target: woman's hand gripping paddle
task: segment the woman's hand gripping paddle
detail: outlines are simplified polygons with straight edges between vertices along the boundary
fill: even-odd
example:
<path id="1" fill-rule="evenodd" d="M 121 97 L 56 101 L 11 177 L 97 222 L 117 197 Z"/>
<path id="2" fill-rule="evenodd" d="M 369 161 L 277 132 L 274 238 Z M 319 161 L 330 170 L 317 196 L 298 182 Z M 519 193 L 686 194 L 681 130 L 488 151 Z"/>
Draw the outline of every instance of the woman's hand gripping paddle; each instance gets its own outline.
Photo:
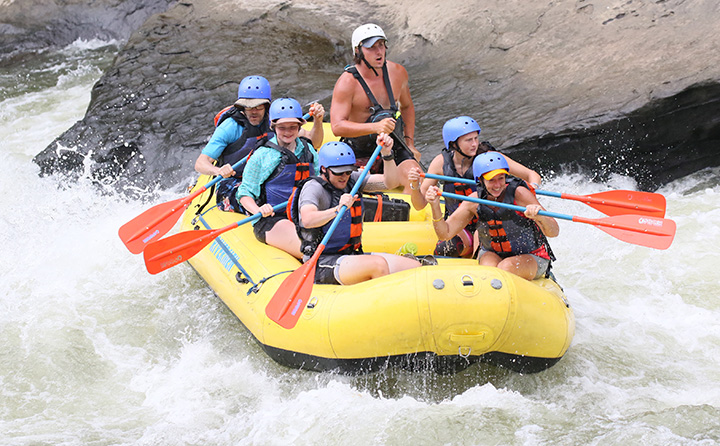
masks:
<path id="1" fill-rule="evenodd" d="M 265 312 L 270 319 L 287 329 L 294 328 L 311 294 L 318 259 L 347 209 L 343 204 L 330 227 L 312 257 L 285 279 L 267 305 Z M 380 153 L 382 146 L 378 145 L 360 175 L 350 193 L 352 196 L 356 195 L 369 172 L 375 160 Z"/>
<path id="2" fill-rule="evenodd" d="M 219 229 L 209 230 L 185 231 L 149 244 L 143 252 L 146 267 L 149 273 L 156 274 L 170 268 L 191 258 L 221 234 L 242 225 L 257 220 L 259 220 L 262 216 L 261 212 Z M 285 202 L 272 207 L 275 212 L 285 209 L 287 202 Z"/>
<path id="3" fill-rule="evenodd" d="M 584 203 L 606 215 L 612 216 L 630 214 L 642 215 L 663 218 L 666 210 L 666 201 L 664 196 L 658 193 L 624 190 L 614 190 L 596 193 L 589 195 L 575 195 L 535 189 L 535 194 L 577 201 Z M 426 173 L 420 175 L 433 179 L 474 185 L 475 181 L 467 179 Z"/>
<path id="4" fill-rule="evenodd" d="M 592 219 L 540 210 L 540 215 L 593 225 L 598 227 L 605 232 L 620 240 L 642 246 L 658 249 L 667 249 L 673 241 L 676 231 L 676 225 L 673 220 L 643 215 L 619 215 L 597 219 Z M 505 208 L 517 211 L 524 212 L 526 208 L 519 206 L 451 193 L 441 192 L 440 195 L 460 200 L 469 201 L 485 205 Z"/>

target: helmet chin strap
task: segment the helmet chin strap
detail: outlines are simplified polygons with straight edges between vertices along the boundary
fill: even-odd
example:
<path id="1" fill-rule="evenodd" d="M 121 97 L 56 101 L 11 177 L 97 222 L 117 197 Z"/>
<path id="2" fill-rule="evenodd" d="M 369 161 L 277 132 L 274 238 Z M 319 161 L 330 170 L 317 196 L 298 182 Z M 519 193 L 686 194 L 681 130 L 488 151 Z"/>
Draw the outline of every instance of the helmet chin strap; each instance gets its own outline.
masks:
<path id="1" fill-rule="evenodd" d="M 361 44 L 358 48 L 358 50 L 360 54 L 361 59 L 365 64 L 365 65 L 373 71 L 376 76 L 380 76 L 379 75 L 375 68 L 371 66 L 364 56 L 364 53 L 362 49 L 362 48 Z"/>
<path id="2" fill-rule="evenodd" d="M 458 153 L 462 156 L 469 159 L 469 158 L 473 158 L 473 157 L 466 154 L 460 149 L 458 144 L 455 142 L 453 142 L 455 147 L 454 146 L 453 150 Z"/>

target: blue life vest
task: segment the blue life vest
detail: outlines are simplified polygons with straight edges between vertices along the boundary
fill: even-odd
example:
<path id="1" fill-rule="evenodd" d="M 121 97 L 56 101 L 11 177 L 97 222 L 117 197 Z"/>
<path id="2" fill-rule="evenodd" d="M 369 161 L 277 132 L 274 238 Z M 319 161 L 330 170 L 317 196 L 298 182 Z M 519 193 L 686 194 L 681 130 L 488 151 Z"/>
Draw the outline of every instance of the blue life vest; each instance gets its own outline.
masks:
<path id="1" fill-rule="evenodd" d="M 294 190 L 302 181 L 310 176 L 310 166 L 314 165 L 314 158 L 313 154 L 310 150 L 311 143 L 309 139 L 300 136 L 296 141 L 297 144 L 302 146 L 302 152 L 299 158 L 293 152 L 286 148 L 279 146 L 273 141 L 263 141 L 261 146 L 267 147 L 278 151 L 281 155 L 281 161 L 266 181 L 262 184 L 260 197 L 256 201 L 259 206 L 267 203 L 273 206 L 280 204 L 288 200 Z"/>
<path id="2" fill-rule="evenodd" d="M 215 127 L 219 126 L 226 119 L 231 118 L 240 126 L 244 129 L 239 139 L 228 145 L 227 145 L 218 161 L 218 165 L 228 164 L 233 165 L 252 153 L 261 139 L 265 137 L 271 138 L 275 135 L 270 130 L 269 122 L 267 114 L 263 119 L 259 126 L 253 126 L 245 115 L 237 107 L 231 106 L 218 113 L 215 118 Z M 235 178 L 242 179 L 242 174 L 247 163 L 246 162 L 236 170 Z"/>
<path id="3" fill-rule="evenodd" d="M 460 177 L 474 181 L 472 167 L 466 170 L 462 176 L 458 174 L 454 163 L 452 151 L 444 150 L 441 152 L 443 159 L 443 175 L 451 177 Z M 477 190 L 476 186 L 463 183 L 446 181 L 443 185 L 443 191 L 460 195 L 468 196 Z M 449 197 L 445 197 L 445 219 L 460 206 L 460 201 Z M 473 225 L 477 220 L 475 217 L 472 222 L 467 226 Z"/>

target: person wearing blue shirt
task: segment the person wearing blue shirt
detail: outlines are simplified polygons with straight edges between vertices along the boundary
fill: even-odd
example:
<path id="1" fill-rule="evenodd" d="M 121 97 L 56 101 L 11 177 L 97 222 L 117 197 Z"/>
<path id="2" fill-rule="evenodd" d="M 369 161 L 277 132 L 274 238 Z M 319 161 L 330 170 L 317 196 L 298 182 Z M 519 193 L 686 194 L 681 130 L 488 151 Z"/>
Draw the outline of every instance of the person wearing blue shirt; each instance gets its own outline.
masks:
<path id="1" fill-rule="evenodd" d="M 238 88 L 238 98 L 234 105 L 218 114 L 216 118 L 216 129 L 195 163 L 195 171 L 207 175 L 221 175 L 224 179 L 217 185 L 217 201 L 220 208 L 227 211 L 240 211 L 240 207 L 235 198 L 235 192 L 243 176 L 244 165 L 235 170 L 231 167 L 250 154 L 261 138 L 272 134 L 269 123 L 268 114 L 271 97 L 271 88 L 269 82 L 263 76 L 248 76 L 241 81 Z M 314 125 L 310 131 L 301 130 L 301 135 L 310 137 L 315 145 L 320 145 L 324 136 L 322 123 L 324 115 L 324 109 L 320 103 L 314 103 L 310 108 L 310 114 L 314 116 Z"/>
<path id="2" fill-rule="evenodd" d="M 254 223 L 254 234 L 258 240 L 287 252 L 297 258 L 301 258 L 300 241 L 293 222 L 287 219 L 286 213 L 275 214 L 272 208 L 288 200 L 296 187 L 309 176 L 318 174 L 318 155 L 310 140 L 300 136 L 300 128 L 305 122 L 302 116 L 301 105 L 293 98 L 280 98 L 272 102 L 269 113 L 272 129 L 276 134 L 259 147 L 248 160 L 241 183 L 237 190 L 235 197 L 244 210 L 251 214 L 261 213 L 263 217 Z"/>

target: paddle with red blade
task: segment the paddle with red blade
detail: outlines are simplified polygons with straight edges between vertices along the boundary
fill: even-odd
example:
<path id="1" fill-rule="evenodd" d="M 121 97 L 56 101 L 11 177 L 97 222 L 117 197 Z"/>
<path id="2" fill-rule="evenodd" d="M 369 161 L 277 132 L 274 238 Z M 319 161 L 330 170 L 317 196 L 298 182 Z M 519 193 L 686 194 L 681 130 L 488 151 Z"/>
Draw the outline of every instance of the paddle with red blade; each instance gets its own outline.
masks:
<path id="1" fill-rule="evenodd" d="M 130 252 L 137 254 L 141 253 L 149 243 L 161 237 L 171 230 L 180 217 L 181 213 L 186 209 L 192 200 L 217 183 L 225 178 L 218 176 L 186 197 L 159 204 L 147 210 L 120 227 L 118 235 Z M 236 171 L 246 161 L 247 156 L 231 167 Z"/>
<path id="2" fill-rule="evenodd" d="M 318 259 L 347 209 L 343 204 L 338 212 L 327 232 L 311 258 L 284 280 L 266 307 L 266 315 L 272 320 L 287 329 L 294 328 L 309 298 L 312 291 Z M 380 153 L 382 146 L 378 145 L 361 173 L 350 194 L 355 196 L 369 172 L 375 160 Z"/>
<path id="3" fill-rule="evenodd" d="M 178 220 L 181 214 L 188 206 L 192 200 L 223 179 L 220 175 L 205 185 L 186 197 L 159 204 L 149 209 L 120 227 L 118 235 L 130 252 L 137 254 L 141 253 L 149 243 L 161 237 L 169 232 Z M 248 160 L 249 154 L 232 166 L 233 170 L 238 169 Z M 307 120 L 312 114 L 304 114 L 303 119 Z"/>
<path id="4" fill-rule="evenodd" d="M 156 274 L 170 268 L 191 258 L 221 234 L 242 225 L 257 220 L 259 220 L 262 216 L 261 212 L 221 228 L 212 230 L 207 230 L 185 231 L 157 241 L 149 244 L 143 252 L 146 267 L 149 273 Z M 273 211 L 277 212 L 285 209 L 287 202 L 284 202 L 273 207 Z"/>
<path id="5" fill-rule="evenodd" d="M 540 215 L 582 223 L 590 224 L 598 227 L 605 232 L 620 240 L 637 245 L 658 249 L 667 249 L 671 244 L 674 238 L 677 226 L 673 220 L 643 215 L 633 215 L 629 214 L 619 215 L 597 219 L 592 219 L 540 210 Z M 490 206 L 505 208 L 521 212 L 525 211 L 525 207 L 445 192 L 440 192 L 440 195 L 460 200 L 469 201 Z"/>
<path id="6" fill-rule="evenodd" d="M 665 216 L 666 206 L 665 196 L 657 193 L 625 190 L 614 190 L 596 193 L 589 195 L 575 195 L 535 189 L 535 194 L 582 202 L 603 213 L 610 216 L 621 215 L 631 213 L 662 218 Z M 475 185 L 474 181 L 470 179 L 425 173 L 420 175 L 433 179 Z"/>

